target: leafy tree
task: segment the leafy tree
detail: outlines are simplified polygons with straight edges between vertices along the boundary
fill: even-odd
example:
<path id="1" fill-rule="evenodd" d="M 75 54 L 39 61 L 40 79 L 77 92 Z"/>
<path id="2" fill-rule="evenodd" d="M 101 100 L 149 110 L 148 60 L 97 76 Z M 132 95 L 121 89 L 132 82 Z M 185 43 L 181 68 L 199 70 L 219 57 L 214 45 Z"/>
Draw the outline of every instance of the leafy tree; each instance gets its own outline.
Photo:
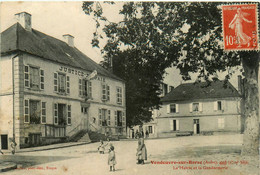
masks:
<path id="1" fill-rule="evenodd" d="M 117 22 L 110 22 L 103 14 L 101 3 L 83 2 L 83 9 L 86 14 L 93 14 L 97 23 L 97 28 L 100 27 L 100 21 L 104 21 L 106 25 L 101 27 L 107 38 L 106 44 L 102 49 L 105 58 L 104 63 L 111 63 L 112 58 L 116 74 L 126 80 L 127 96 L 127 109 L 128 125 L 136 124 L 136 120 L 144 121 L 142 116 L 147 114 L 147 110 L 153 106 L 158 107 L 158 100 L 153 93 L 157 92 L 160 83 L 167 67 L 175 66 L 179 69 L 183 79 L 187 80 L 191 79 L 191 73 L 198 73 L 198 80 L 203 79 L 208 80 L 219 71 L 227 71 L 233 67 L 242 65 L 245 78 L 245 110 L 244 114 L 245 126 L 242 154 L 247 155 L 258 155 L 259 133 L 259 107 L 258 84 L 259 52 L 255 51 L 245 52 L 246 51 L 226 52 L 223 51 L 222 42 L 222 31 L 221 10 L 217 7 L 224 3 L 206 2 L 197 3 L 185 2 L 124 2 L 119 12 L 122 16 L 124 20 Z M 99 46 L 99 40 L 103 38 L 102 33 L 97 30 L 92 41 L 93 46 Z M 230 77 L 232 73 L 227 73 L 226 80 Z"/>

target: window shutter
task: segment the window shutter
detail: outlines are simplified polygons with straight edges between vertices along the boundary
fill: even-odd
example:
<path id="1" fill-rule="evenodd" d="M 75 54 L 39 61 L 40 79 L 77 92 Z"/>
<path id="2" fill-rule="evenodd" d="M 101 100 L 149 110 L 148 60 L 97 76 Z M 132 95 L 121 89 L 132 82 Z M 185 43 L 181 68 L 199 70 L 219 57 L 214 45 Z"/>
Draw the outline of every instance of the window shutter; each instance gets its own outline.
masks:
<path id="1" fill-rule="evenodd" d="M 67 118 L 67 124 L 70 125 L 71 125 L 71 105 L 67 105 L 67 113 L 68 111 Z"/>
<path id="2" fill-rule="evenodd" d="M 83 95 L 82 94 L 82 79 L 79 78 L 79 96 Z"/>
<path id="3" fill-rule="evenodd" d="M 176 130 L 179 131 L 179 120 L 176 120 Z"/>
<path id="4" fill-rule="evenodd" d="M 115 122 L 115 126 L 117 126 L 117 111 L 114 111 Z"/>
<path id="5" fill-rule="evenodd" d="M 29 111 L 29 100 L 25 99 L 27 100 L 24 100 L 24 123 L 29 123 L 30 122 Z"/>
<path id="6" fill-rule="evenodd" d="M 107 84 L 106 88 L 107 94 L 107 99 L 105 100 L 109 101 L 110 99 L 110 88 Z"/>
<path id="7" fill-rule="evenodd" d="M 122 125 L 125 126 L 125 114 L 126 113 L 122 112 Z"/>
<path id="8" fill-rule="evenodd" d="M 189 108 L 190 108 L 190 112 L 192 112 L 192 105 L 194 104 L 190 103 Z"/>
<path id="9" fill-rule="evenodd" d="M 170 129 L 172 132 L 174 128 L 173 127 L 173 120 L 170 120 Z"/>
<path id="10" fill-rule="evenodd" d="M 58 123 L 58 104 L 56 103 L 54 103 L 54 124 L 57 125 Z"/>
<path id="11" fill-rule="evenodd" d="M 167 107 L 167 112 L 169 115 L 170 111 L 170 104 L 168 104 Z"/>
<path id="12" fill-rule="evenodd" d="M 106 93 L 106 85 L 104 84 L 102 84 L 102 100 L 105 101 L 106 99 L 107 94 Z"/>
<path id="13" fill-rule="evenodd" d="M 202 109 L 202 103 L 199 103 L 199 110 L 201 113 Z"/>
<path id="14" fill-rule="evenodd" d="M 58 74 L 56 73 L 54 73 L 54 92 L 58 92 Z"/>
<path id="15" fill-rule="evenodd" d="M 68 76 L 66 76 L 66 87 L 67 85 L 66 89 L 68 95 L 70 92 L 70 77 Z"/>
<path id="16" fill-rule="evenodd" d="M 92 82 L 90 81 L 88 81 L 88 94 L 89 98 L 92 98 Z"/>
<path id="17" fill-rule="evenodd" d="M 40 89 L 43 90 L 44 90 L 44 70 L 40 69 Z"/>
<path id="18" fill-rule="evenodd" d="M 217 111 L 218 109 L 218 102 L 216 100 L 214 103 L 214 111 Z"/>
<path id="19" fill-rule="evenodd" d="M 41 123 L 44 124 L 46 123 L 46 102 L 42 102 L 41 105 Z"/>
<path id="20" fill-rule="evenodd" d="M 176 104 L 176 113 L 179 113 L 179 104 Z"/>
<path id="21" fill-rule="evenodd" d="M 108 126 L 110 126 L 111 115 L 111 111 L 109 110 L 107 110 L 108 114 L 107 123 Z"/>
<path id="22" fill-rule="evenodd" d="M 102 110 L 101 109 L 97 109 L 99 110 L 99 123 L 98 121 L 100 127 L 101 125 L 102 127 Z"/>
<path id="23" fill-rule="evenodd" d="M 29 70 L 29 66 L 24 66 L 24 83 L 25 87 L 29 88 L 30 86 L 30 80 L 29 75 L 30 77 Z"/>

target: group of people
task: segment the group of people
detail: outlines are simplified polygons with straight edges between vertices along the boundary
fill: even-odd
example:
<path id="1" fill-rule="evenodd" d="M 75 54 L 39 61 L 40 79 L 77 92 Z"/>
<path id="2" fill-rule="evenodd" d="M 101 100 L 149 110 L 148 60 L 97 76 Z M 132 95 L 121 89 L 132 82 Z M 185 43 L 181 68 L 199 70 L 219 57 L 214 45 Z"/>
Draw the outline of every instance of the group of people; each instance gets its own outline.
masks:
<path id="1" fill-rule="evenodd" d="M 116 160 L 115 149 L 113 145 L 110 141 L 109 138 L 106 144 L 104 144 L 103 140 L 100 140 L 100 144 L 98 148 L 98 150 L 100 154 L 104 154 L 105 152 L 106 146 L 109 146 L 108 154 L 108 164 L 110 168 L 110 171 L 115 171 Z M 138 142 L 137 151 L 136 155 L 137 163 L 138 164 L 144 165 L 144 161 L 147 160 L 147 151 L 146 146 L 144 142 L 144 138 L 140 133 L 138 136 Z"/>
<path id="2" fill-rule="evenodd" d="M 108 145 L 109 146 L 108 153 L 109 153 L 108 158 L 108 164 L 110 167 L 110 171 L 115 171 L 116 158 L 113 144 L 111 143 L 109 139 L 107 139 L 107 143 L 105 145 L 103 141 L 104 140 L 100 140 L 100 144 L 98 148 L 98 150 L 100 154 L 104 154 L 105 153 L 105 149 Z"/>

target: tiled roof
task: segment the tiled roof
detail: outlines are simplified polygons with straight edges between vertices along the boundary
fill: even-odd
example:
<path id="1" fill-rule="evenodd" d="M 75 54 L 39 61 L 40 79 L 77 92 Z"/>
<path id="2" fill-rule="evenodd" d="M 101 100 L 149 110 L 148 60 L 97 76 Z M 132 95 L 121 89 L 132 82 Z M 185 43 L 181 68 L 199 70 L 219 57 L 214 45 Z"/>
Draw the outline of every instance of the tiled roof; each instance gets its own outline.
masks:
<path id="1" fill-rule="evenodd" d="M 210 82 L 210 84 L 206 82 L 194 83 L 190 83 L 182 84 L 178 86 L 169 93 L 164 96 L 161 101 L 164 102 L 172 102 L 189 100 L 210 99 L 219 98 L 236 97 L 240 97 L 240 95 L 236 89 L 234 88 L 230 82 L 227 82 L 226 86 L 224 86 L 224 81 L 213 81 L 215 82 Z"/>
<path id="2" fill-rule="evenodd" d="M 75 67 L 83 69 L 90 72 L 97 70 L 98 74 L 122 81 L 121 79 L 99 65 L 80 51 L 75 47 L 71 47 L 66 43 L 60 40 L 45 34 L 33 29 L 31 32 L 26 30 L 18 23 L 16 23 L 1 33 L 1 43 L 0 47 L 1 51 L 1 54 L 3 54 L 15 51 L 21 51 L 47 59 L 53 61 Z"/>

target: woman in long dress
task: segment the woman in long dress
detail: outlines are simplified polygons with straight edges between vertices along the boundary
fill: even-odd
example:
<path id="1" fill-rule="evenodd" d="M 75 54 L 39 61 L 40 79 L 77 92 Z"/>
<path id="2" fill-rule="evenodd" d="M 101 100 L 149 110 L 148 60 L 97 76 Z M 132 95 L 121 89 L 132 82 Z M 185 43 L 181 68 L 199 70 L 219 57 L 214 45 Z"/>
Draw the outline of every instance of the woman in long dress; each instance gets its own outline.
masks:
<path id="1" fill-rule="evenodd" d="M 253 22 L 249 20 L 244 17 L 249 15 L 249 14 L 244 12 L 243 13 L 239 7 L 237 10 L 237 12 L 232 21 L 230 23 L 228 28 L 235 29 L 236 41 L 239 46 L 237 47 L 241 47 L 241 43 L 242 45 L 246 45 L 246 43 L 249 48 L 250 44 L 251 37 L 247 36 L 243 31 L 243 27 L 242 22 L 244 21 L 248 23 L 252 23 Z"/>
<path id="2" fill-rule="evenodd" d="M 147 160 L 147 151 L 146 147 L 144 143 L 144 139 L 143 136 L 140 136 L 138 139 L 138 143 L 137 154 L 136 154 L 138 162 L 136 163 L 139 164 L 144 164 L 144 160 Z"/>

